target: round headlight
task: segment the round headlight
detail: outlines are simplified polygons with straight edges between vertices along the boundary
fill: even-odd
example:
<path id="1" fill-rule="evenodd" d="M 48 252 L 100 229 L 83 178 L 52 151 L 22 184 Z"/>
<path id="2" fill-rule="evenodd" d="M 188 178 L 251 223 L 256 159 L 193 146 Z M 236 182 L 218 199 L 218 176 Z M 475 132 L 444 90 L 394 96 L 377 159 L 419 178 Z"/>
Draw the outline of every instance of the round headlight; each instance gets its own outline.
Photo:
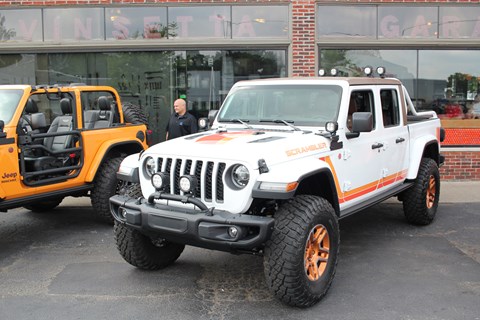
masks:
<path id="1" fill-rule="evenodd" d="M 155 167 L 155 160 L 151 157 L 147 157 L 144 163 L 144 167 L 146 175 L 150 177 L 156 172 Z"/>
<path id="2" fill-rule="evenodd" d="M 196 179 L 194 176 L 186 175 L 185 176 L 181 176 L 179 180 L 179 186 L 182 192 L 183 191 L 185 193 L 190 193 L 194 191 L 196 187 Z"/>
<path id="3" fill-rule="evenodd" d="M 165 189 L 169 184 L 169 175 L 164 173 L 156 173 L 152 175 L 151 182 L 154 188 L 157 190 Z"/>
<path id="4" fill-rule="evenodd" d="M 235 185 L 236 186 L 240 188 L 244 187 L 248 184 L 250 176 L 248 169 L 243 165 L 238 164 L 234 167 L 232 171 L 232 180 Z"/>

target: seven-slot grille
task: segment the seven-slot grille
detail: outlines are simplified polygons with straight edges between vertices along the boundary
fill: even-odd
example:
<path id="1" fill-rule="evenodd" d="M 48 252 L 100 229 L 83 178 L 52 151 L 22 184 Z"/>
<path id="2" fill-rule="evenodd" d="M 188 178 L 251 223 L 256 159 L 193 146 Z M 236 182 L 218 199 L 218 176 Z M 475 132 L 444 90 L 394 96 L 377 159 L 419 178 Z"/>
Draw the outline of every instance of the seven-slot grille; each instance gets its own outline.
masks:
<path id="1" fill-rule="evenodd" d="M 205 202 L 224 202 L 224 193 L 223 174 L 227 165 L 222 162 L 205 161 L 179 158 L 158 158 L 157 163 L 157 171 L 162 172 L 167 172 L 170 176 L 170 193 L 179 195 L 183 193 L 180 190 L 178 180 L 183 175 L 192 175 L 196 177 L 198 183 L 193 195 Z"/>

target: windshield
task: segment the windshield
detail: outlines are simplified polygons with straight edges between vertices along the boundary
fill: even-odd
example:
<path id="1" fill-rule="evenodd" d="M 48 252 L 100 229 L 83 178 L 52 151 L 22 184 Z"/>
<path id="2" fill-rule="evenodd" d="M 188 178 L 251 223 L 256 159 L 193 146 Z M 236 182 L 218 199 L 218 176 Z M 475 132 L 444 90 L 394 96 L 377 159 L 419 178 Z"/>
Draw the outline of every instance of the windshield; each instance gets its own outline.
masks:
<path id="1" fill-rule="evenodd" d="M 247 87 L 241 87 L 230 93 L 222 107 L 218 119 L 219 122 L 239 122 L 238 120 L 250 124 L 266 123 L 285 126 L 285 121 L 296 126 L 324 126 L 327 121 L 336 121 L 340 104 L 342 92 L 342 87 L 335 85 L 298 85 L 258 85 Z"/>
<path id="2" fill-rule="evenodd" d="M 9 123 L 12 118 L 14 113 L 23 94 L 23 90 L 14 90 L 6 89 L 4 90 L 0 90 L 0 120 L 3 120 L 5 124 Z"/>

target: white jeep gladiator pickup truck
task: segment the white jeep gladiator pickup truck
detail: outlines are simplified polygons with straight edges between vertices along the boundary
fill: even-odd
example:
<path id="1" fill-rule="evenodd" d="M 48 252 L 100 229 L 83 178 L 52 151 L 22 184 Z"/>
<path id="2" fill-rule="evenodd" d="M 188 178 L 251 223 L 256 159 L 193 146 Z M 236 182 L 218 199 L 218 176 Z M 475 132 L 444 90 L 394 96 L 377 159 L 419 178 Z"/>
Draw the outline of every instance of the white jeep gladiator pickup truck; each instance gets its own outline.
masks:
<path id="1" fill-rule="evenodd" d="M 209 130 L 160 143 L 139 154 L 128 156 L 121 164 L 117 177 L 133 186 L 122 194 L 110 198 L 111 211 L 116 221 L 114 230 L 118 251 L 128 263 L 143 269 L 159 269 L 174 263 L 187 245 L 236 253 L 247 253 L 263 256 L 266 282 L 274 295 L 283 302 L 292 306 L 307 307 L 316 303 L 325 295 L 334 278 L 340 242 L 338 220 L 394 196 L 402 201 L 406 221 L 418 225 L 427 225 L 434 219 L 439 201 L 440 187 L 439 167 L 444 161 L 438 149 L 445 133 L 435 112 L 417 113 L 402 82 L 396 79 L 364 77 L 357 78 L 337 77 L 314 78 L 283 78 L 238 82 L 231 89 Z"/>

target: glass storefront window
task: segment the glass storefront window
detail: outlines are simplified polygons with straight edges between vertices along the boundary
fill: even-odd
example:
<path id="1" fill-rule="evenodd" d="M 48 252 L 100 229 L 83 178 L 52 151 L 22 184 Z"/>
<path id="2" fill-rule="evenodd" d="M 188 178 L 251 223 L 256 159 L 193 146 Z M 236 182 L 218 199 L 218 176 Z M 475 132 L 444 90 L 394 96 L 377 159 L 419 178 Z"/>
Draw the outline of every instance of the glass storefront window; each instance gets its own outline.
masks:
<path id="1" fill-rule="evenodd" d="M 351 37 L 376 38 L 377 22 L 377 7 L 368 5 L 350 6 L 345 5 L 339 6 L 328 6 L 318 5 L 317 24 L 317 37 Z"/>
<path id="2" fill-rule="evenodd" d="M 18 41 L 42 41 L 42 18 L 40 9 L 27 9 L 25 10 L 0 10 L 0 41 L 7 41 L 11 40 Z"/>
<path id="3" fill-rule="evenodd" d="M 467 120 L 477 118 L 476 111 L 478 101 L 474 101 L 480 92 L 480 66 L 477 61 L 480 61 L 480 51 L 458 50 L 419 50 L 418 94 L 418 98 L 425 102 L 426 108 L 435 110 L 442 119 L 442 123 L 447 123 L 443 120 Z M 476 120 L 478 127 L 480 127 L 480 120 Z M 460 126 L 462 123 L 455 122 Z"/>
<path id="4" fill-rule="evenodd" d="M 164 7 L 142 7 L 138 8 L 126 7 L 118 7 L 116 8 L 109 8 L 105 10 L 106 32 L 106 36 L 107 40 L 120 39 L 155 39 L 166 38 L 169 36 L 175 36 L 175 30 L 168 30 L 167 13 L 167 9 Z"/>
<path id="5" fill-rule="evenodd" d="M 0 84 L 56 84 L 85 83 L 91 85 L 110 85 L 118 91 L 123 102 L 129 102 L 141 106 L 148 118 L 149 128 L 153 130 L 153 142 L 163 141 L 165 137 L 165 127 L 172 111 L 173 101 L 181 97 L 187 100 L 189 111 L 198 118 L 208 116 L 209 110 L 218 109 L 230 89 L 236 81 L 261 78 L 284 77 L 286 73 L 286 50 L 184 50 L 180 51 L 130 52 L 90 53 L 62 53 L 19 55 L 0 55 Z"/>
<path id="6" fill-rule="evenodd" d="M 464 38 L 480 39 L 480 6 L 475 7 L 440 7 L 440 20 L 439 22 L 440 38 L 446 38 L 448 39 L 457 38 L 455 39 Z"/>
<path id="7" fill-rule="evenodd" d="M 47 8 L 43 9 L 44 37 L 44 41 L 64 41 L 99 40 L 105 40 L 104 21 L 104 8 Z"/>
<path id="8" fill-rule="evenodd" d="M 175 26 L 176 30 L 176 37 L 181 38 L 194 38 L 199 37 L 222 38 L 231 38 L 231 30 L 229 27 L 229 22 L 231 21 L 230 10 L 230 6 L 206 6 L 198 7 L 191 6 L 187 7 L 168 7 L 168 14 L 169 24 Z"/>
<path id="9" fill-rule="evenodd" d="M 289 31 L 288 6 L 234 6 L 232 9 L 232 38 L 253 38 L 257 37 L 276 38 L 288 38 Z"/>
<path id="10" fill-rule="evenodd" d="M 437 38 L 438 32 L 437 16 L 438 8 L 436 7 L 416 7 L 394 6 L 379 6 L 378 11 L 378 38 Z"/>
<path id="11" fill-rule="evenodd" d="M 321 49 L 319 66 L 326 69 L 337 67 L 343 75 L 355 76 L 360 75 L 361 68 L 367 65 L 386 67 L 386 76 L 398 78 L 403 82 L 418 110 L 435 110 L 442 122 L 442 127 L 447 130 L 447 138 L 442 145 L 454 146 L 463 145 L 478 145 L 478 128 L 480 128 L 480 65 L 476 62 L 480 60 L 480 51 L 476 50 L 375 50 Z"/>

